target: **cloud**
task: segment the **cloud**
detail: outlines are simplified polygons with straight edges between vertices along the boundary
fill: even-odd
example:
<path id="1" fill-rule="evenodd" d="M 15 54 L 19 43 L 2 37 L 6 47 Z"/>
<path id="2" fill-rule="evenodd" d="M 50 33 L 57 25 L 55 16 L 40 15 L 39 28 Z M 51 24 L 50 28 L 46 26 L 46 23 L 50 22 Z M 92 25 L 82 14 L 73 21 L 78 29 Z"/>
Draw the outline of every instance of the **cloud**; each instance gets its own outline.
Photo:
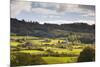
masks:
<path id="1" fill-rule="evenodd" d="M 95 17 L 95 13 L 94 12 L 90 12 L 90 13 L 85 14 L 82 16 L 87 17 Z"/>
<path id="2" fill-rule="evenodd" d="M 84 16 L 90 15 L 94 16 L 95 14 L 94 10 L 95 10 L 94 6 L 84 5 L 69 4 L 59 3 L 61 4 L 57 3 L 48 3 L 42 2 L 44 3 L 38 2 L 33 2 L 25 1 L 11 0 L 11 16 L 14 17 L 20 13 L 20 12 L 24 10 L 24 11 L 28 11 L 32 12 L 33 11 L 35 13 L 50 14 L 55 14 L 53 15 L 59 14 L 63 14 L 67 12 L 73 12 L 80 13 L 84 13 Z"/>
<path id="3" fill-rule="evenodd" d="M 89 5 L 83 5 L 73 4 L 57 3 L 50 3 L 42 2 L 38 2 L 24 1 L 12 0 L 11 3 L 11 17 L 16 18 L 16 17 L 20 19 L 20 18 L 23 19 L 28 19 L 32 20 L 36 19 L 36 20 L 44 22 L 47 21 L 50 23 L 53 21 L 55 21 L 52 23 L 58 23 L 56 24 L 63 23 L 69 23 L 69 22 L 71 23 L 75 21 L 79 22 L 83 21 L 81 22 L 86 22 L 90 24 L 95 22 L 95 6 Z"/>
<path id="4" fill-rule="evenodd" d="M 38 2 L 33 2 L 32 4 L 32 8 L 41 8 L 45 9 L 43 8 L 51 10 L 55 10 L 59 12 L 69 12 L 67 11 L 74 12 L 85 12 L 85 13 L 90 11 L 94 11 L 95 9 L 95 7 L 93 6 L 88 5 L 84 5 L 72 4 L 58 3 L 52 3 Z"/>
<path id="5" fill-rule="evenodd" d="M 56 11 L 43 8 L 33 8 L 35 9 L 31 9 L 33 13 L 46 14 L 48 14 L 57 15 L 57 12 Z"/>
<path id="6" fill-rule="evenodd" d="M 34 6 L 32 8 L 33 12 L 46 15 L 49 15 L 49 21 L 50 20 L 55 20 L 53 19 L 59 20 L 57 19 L 68 20 L 81 20 L 79 19 L 84 20 L 94 20 L 95 22 L 95 6 L 89 5 L 83 5 L 73 4 L 69 4 L 59 3 L 61 4 L 57 3 L 42 3 L 40 2 L 36 3 L 38 2 L 33 2 L 32 6 Z M 48 18 L 45 18 L 47 21 L 48 19 Z M 51 16 L 52 14 L 52 18 Z M 44 16 L 43 18 L 44 20 Z"/>
<path id="7" fill-rule="evenodd" d="M 11 17 L 15 17 L 14 18 L 22 11 L 30 11 L 31 9 L 31 3 L 33 2 L 27 2 L 16 0 L 11 0 Z"/>

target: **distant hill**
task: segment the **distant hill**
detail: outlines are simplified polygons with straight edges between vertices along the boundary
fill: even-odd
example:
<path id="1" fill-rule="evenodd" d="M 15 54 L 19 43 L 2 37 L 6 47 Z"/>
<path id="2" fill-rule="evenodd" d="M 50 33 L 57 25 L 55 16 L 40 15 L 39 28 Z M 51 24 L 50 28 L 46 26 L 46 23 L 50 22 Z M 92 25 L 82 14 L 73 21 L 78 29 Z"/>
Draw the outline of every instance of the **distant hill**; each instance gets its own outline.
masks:
<path id="1" fill-rule="evenodd" d="M 59 24 L 48 24 L 50 23 L 39 24 L 39 22 L 35 21 L 31 22 L 27 22 L 23 20 L 19 20 L 14 18 L 11 18 L 11 34 L 22 35 L 34 36 L 45 37 L 62 37 L 67 36 L 67 34 L 71 32 L 82 33 L 90 33 L 95 34 L 95 25 L 89 25 L 85 23 L 79 23 L 65 24 L 57 25 Z"/>

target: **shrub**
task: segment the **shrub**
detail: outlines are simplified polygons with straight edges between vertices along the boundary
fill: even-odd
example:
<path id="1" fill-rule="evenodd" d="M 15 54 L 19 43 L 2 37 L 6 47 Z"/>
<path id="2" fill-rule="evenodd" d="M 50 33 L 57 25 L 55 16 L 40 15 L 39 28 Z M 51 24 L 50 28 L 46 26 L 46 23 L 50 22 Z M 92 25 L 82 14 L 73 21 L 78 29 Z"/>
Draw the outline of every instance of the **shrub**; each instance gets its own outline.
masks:
<path id="1" fill-rule="evenodd" d="M 16 54 L 12 53 L 11 56 L 11 66 L 20 66 L 31 65 L 35 65 L 46 64 L 44 60 L 39 56 L 32 55 L 27 53 L 14 53 Z"/>
<path id="2" fill-rule="evenodd" d="M 42 48 L 36 48 L 36 50 L 43 51 L 45 50 Z"/>
<path id="3" fill-rule="evenodd" d="M 87 47 L 85 48 L 84 48 L 82 52 L 81 52 L 79 57 L 78 58 L 78 62 L 88 62 L 95 61 L 95 49 L 91 47 Z"/>
<path id="4" fill-rule="evenodd" d="M 50 49 L 45 50 L 49 53 L 53 53 L 54 52 Z"/>

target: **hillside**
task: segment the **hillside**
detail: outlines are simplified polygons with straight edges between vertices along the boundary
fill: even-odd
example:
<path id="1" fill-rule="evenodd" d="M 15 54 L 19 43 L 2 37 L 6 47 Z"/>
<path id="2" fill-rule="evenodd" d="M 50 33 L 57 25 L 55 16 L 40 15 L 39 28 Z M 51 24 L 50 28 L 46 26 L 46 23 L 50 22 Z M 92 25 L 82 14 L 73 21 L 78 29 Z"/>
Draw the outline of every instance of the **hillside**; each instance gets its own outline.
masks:
<path id="1" fill-rule="evenodd" d="M 35 21 L 31 22 L 27 22 L 23 20 L 18 20 L 14 18 L 11 18 L 11 32 L 12 34 L 21 35 L 37 36 L 44 37 L 52 37 L 61 36 L 59 35 L 64 36 L 68 33 L 71 32 L 87 33 L 93 33 L 94 35 L 95 29 L 95 25 L 89 25 L 85 23 L 80 23 L 66 24 L 56 25 L 58 24 L 48 24 L 50 23 L 39 24 L 39 22 Z"/>

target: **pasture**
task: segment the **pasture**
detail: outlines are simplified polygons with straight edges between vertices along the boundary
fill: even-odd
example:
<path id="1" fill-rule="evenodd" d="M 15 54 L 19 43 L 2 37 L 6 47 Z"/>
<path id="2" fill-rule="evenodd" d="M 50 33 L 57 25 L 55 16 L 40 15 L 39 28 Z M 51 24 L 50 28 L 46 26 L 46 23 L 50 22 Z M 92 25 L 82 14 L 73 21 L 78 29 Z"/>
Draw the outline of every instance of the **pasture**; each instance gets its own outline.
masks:
<path id="1" fill-rule="evenodd" d="M 73 63 L 77 62 L 77 59 L 80 54 L 80 53 L 84 48 L 85 46 L 86 48 L 87 44 L 83 45 L 81 43 L 77 45 L 72 45 L 66 41 L 66 38 L 60 39 L 62 38 L 43 38 L 31 36 L 11 36 L 11 44 L 10 42 L 11 50 L 11 54 L 13 53 L 15 54 L 20 53 L 24 54 L 22 53 L 28 54 L 30 55 L 39 57 L 45 62 L 47 63 L 45 64 L 53 64 L 68 63 Z M 34 59 L 36 57 L 33 57 L 33 58 Z M 29 58 L 31 57 L 26 57 Z M 39 62 L 38 60 L 37 62 Z M 34 63 L 33 61 L 32 63 Z"/>

